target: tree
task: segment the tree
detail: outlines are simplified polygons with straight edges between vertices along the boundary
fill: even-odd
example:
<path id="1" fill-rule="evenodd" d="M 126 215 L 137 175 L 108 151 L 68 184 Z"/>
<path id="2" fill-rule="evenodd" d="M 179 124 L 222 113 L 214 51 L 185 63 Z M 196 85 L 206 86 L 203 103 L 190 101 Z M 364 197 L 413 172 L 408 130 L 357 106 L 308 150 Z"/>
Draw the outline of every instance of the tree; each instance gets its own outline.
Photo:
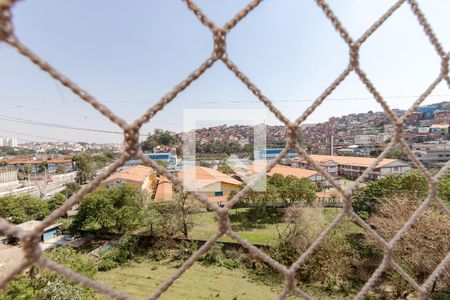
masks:
<path id="1" fill-rule="evenodd" d="M 75 168 L 77 172 L 77 179 L 76 179 L 79 184 L 84 184 L 93 179 L 96 175 L 96 171 L 105 167 L 115 159 L 116 155 L 110 151 L 106 151 L 108 152 L 92 155 L 83 153 L 77 154 L 73 157 L 73 161 Z"/>
<path id="2" fill-rule="evenodd" d="M 376 206 L 379 200 L 391 196 L 399 194 L 413 196 L 424 199 L 428 191 L 428 185 L 425 177 L 420 172 L 410 172 L 400 175 L 387 175 L 387 176 L 377 180 L 369 182 L 364 188 L 354 193 L 353 200 L 353 208 L 361 217 L 366 218 L 376 211 Z"/>
<path id="3" fill-rule="evenodd" d="M 47 202 L 48 208 L 51 212 L 52 211 L 58 208 L 64 204 L 66 202 L 67 198 L 64 194 L 60 193 L 58 193 L 51 197 Z"/>
<path id="4" fill-rule="evenodd" d="M 45 173 L 48 169 L 48 165 L 47 161 L 44 161 L 40 163 L 38 167 L 38 173 Z"/>
<path id="5" fill-rule="evenodd" d="M 195 207 L 192 202 L 192 196 L 188 193 L 175 193 L 174 201 L 156 202 L 152 203 L 146 213 L 148 217 L 146 222 L 152 234 L 171 237 L 183 237 L 187 239 L 189 238 L 189 230 L 193 227 L 192 214 L 194 213 Z"/>
<path id="6" fill-rule="evenodd" d="M 273 185 L 276 191 L 279 196 L 279 199 L 287 204 L 291 204 L 295 202 L 303 201 L 307 203 L 312 203 L 316 198 L 316 188 L 315 184 L 311 182 L 308 178 L 299 178 L 292 176 L 284 176 L 280 174 L 274 174 L 268 181 L 268 186 Z"/>
<path id="7" fill-rule="evenodd" d="M 79 184 L 76 182 L 70 182 L 72 183 L 67 183 L 65 186 L 65 190 L 63 192 L 67 198 L 69 198 L 81 188 L 80 184 Z"/>
<path id="8" fill-rule="evenodd" d="M 177 211 L 178 219 L 180 220 L 181 230 L 185 238 L 188 239 L 188 233 L 189 229 L 193 226 L 192 216 L 193 210 L 191 204 L 189 200 L 190 196 L 188 193 L 177 193 L 175 196 L 175 200 L 177 204 Z"/>
<path id="9" fill-rule="evenodd" d="M 393 159 L 400 159 L 398 160 L 404 159 L 406 155 L 404 151 L 400 148 L 396 148 L 392 150 L 386 155 L 386 158 Z"/>
<path id="10" fill-rule="evenodd" d="M 48 213 L 48 209 L 47 202 L 39 198 L 27 195 L 20 196 L 12 196 L 0 197 L 0 217 L 4 218 L 15 224 L 19 224 L 31 220 L 43 220 Z"/>
<path id="11" fill-rule="evenodd" d="M 92 157 L 86 154 L 78 154 L 73 157 L 73 162 L 77 171 L 77 179 L 76 179 L 79 184 L 84 184 L 93 179 L 95 175 L 95 166 Z"/>
<path id="12" fill-rule="evenodd" d="M 72 225 L 71 229 L 77 231 L 81 230 L 92 231 L 111 232 L 124 233 L 138 228 L 144 218 L 144 212 L 146 205 L 144 196 L 141 191 L 132 187 L 122 186 L 116 188 L 104 190 L 97 190 L 85 197 L 81 203 Z"/>
<path id="13" fill-rule="evenodd" d="M 154 133 L 148 136 L 146 140 L 141 144 L 142 150 L 143 151 L 150 151 L 154 150 L 154 148 L 161 145 L 164 146 L 173 146 L 181 142 L 177 135 L 169 131 L 160 129 L 155 129 Z"/>

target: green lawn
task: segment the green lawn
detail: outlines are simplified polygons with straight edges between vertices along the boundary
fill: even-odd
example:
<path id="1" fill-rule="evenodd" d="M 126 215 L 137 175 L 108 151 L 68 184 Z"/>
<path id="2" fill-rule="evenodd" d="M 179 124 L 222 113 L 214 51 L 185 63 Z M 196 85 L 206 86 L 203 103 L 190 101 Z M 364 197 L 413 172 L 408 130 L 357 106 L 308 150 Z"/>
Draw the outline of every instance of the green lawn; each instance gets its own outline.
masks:
<path id="1" fill-rule="evenodd" d="M 278 239 L 279 233 L 283 231 L 287 225 L 282 222 L 282 210 L 275 210 L 274 212 L 263 218 L 254 218 L 249 220 L 248 208 L 240 208 L 230 210 L 230 219 L 233 230 L 239 234 L 242 237 L 254 244 L 261 245 L 268 245 L 276 243 Z M 206 240 L 212 236 L 217 230 L 216 212 L 204 212 L 193 215 L 194 226 L 189 233 L 191 239 Z M 312 208 L 316 210 L 321 210 L 324 216 L 324 220 L 327 224 L 330 223 L 340 210 L 336 208 Z M 225 236 L 220 239 L 221 241 L 234 242 L 231 238 Z M 350 227 L 358 227 L 351 223 Z"/>
<path id="2" fill-rule="evenodd" d="M 230 218 L 233 230 L 239 234 L 242 237 L 254 244 L 263 245 L 267 245 L 275 243 L 278 238 L 278 230 L 282 231 L 287 225 L 281 221 L 282 217 L 279 213 L 272 214 L 265 218 L 255 218 L 252 220 L 247 217 L 248 208 L 240 208 L 230 210 Z M 206 240 L 217 232 L 217 221 L 215 212 L 203 212 L 193 215 L 194 226 L 189 233 L 191 239 Z M 220 239 L 222 241 L 233 242 L 235 241 L 227 236 L 225 236 Z"/>
<path id="3" fill-rule="evenodd" d="M 161 299 L 272 299 L 276 299 L 278 294 L 281 290 L 282 286 L 268 286 L 261 283 L 255 282 L 248 278 L 245 270 L 239 269 L 230 270 L 222 267 L 214 266 L 203 266 L 197 263 L 195 264 L 162 295 Z M 157 289 L 159 285 L 172 275 L 176 270 L 176 263 L 171 263 L 165 264 L 149 260 L 145 260 L 139 263 L 134 262 L 129 265 L 106 272 L 99 272 L 97 280 L 113 288 L 126 293 L 134 298 L 143 299 L 148 297 L 151 293 Z M 107 299 L 100 294 L 99 299 Z"/>

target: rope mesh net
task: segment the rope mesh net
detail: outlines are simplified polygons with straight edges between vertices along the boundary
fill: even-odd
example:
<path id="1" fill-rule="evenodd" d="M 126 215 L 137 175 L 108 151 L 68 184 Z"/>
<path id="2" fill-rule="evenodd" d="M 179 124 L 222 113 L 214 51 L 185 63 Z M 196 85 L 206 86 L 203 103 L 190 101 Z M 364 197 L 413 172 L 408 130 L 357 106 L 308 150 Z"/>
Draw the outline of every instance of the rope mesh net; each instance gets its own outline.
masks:
<path id="1" fill-rule="evenodd" d="M 0 289 L 5 288 L 12 279 L 33 264 L 39 264 L 73 281 L 77 282 L 116 299 L 130 299 L 129 296 L 104 285 L 69 269 L 45 257 L 39 246 L 40 237 L 44 229 L 52 224 L 91 191 L 132 157 L 139 157 L 143 164 L 153 168 L 170 179 L 177 190 L 182 191 L 187 188 L 183 181 L 144 155 L 139 148 L 139 129 L 208 69 L 220 60 L 287 128 L 289 135 L 285 148 L 276 158 L 268 163 L 266 168 L 240 190 L 223 208 L 202 195 L 193 191 L 193 195 L 208 208 L 216 212 L 218 219 L 218 229 L 214 235 L 175 271 L 173 275 L 160 285 L 148 299 L 157 299 L 223 235 L 229 236 L 253 254 L 279 272 L 284 276 L 284 287 L 278 299 L 294 294 L 306 299 L 313 298 L 295 284 L 295 273 L 308 259 L 324 240 L 341 222 L 347 215 L 373 236 L 384 249 L 384 255 L 381 263 L 354 298 L 363 299 L 365 295 L 376 283 L 384 271 L 389 268 L 399 273 L 415 290 L 420 298 L 425 299 L 434 281 L 450 264 L 450 253 L 441 261 L 423 284 L 417 283 L 393 258 L 393 249 L 399 241 L 414 224 L 427 207 L 434 201 L 450 218 L 450 210 L 437 196 L 437 190 L 440 178 L 446 174 L 450 168 L 450 160 L 435 176 L 430 173 L 411 151 L 402 135 L 404 120 L 414 112 L 439 83 L 446 82 L 450 90 L 449 61 L 450 52 L 445 51 L 415 0 L 403 0 L 397 1 L 357 39 L 353 39 L 327 3 L 322 0 L 314 0 L 349 48 L 349 61 L 347 67 L 297 119 L 292 121 L 285 117 L 262 92 L 233 62 L 227 55 L 226 44 L 227 34 L 243 19 L 263 1 L 253 0 L 222 27 L 218 26 L 204 14 L 200 8 L 191 0 L 183 0 L 189 10 L 193 12 L 200 22 L 212 32 L 214 46 L 212 54 L 195 70 L 132 123 L 127 123 L 98 101 L 91 95 L 35 54 L 22 43 L 14 33 L 11 12 L 16 0 L 0 0 L 0 42 L 8 44 L 46 73 L 62 84 L 123 130 L 125 148 L 118 160 L 67 200 L 65 204 L 55 210 L 32 231 L 25 231 L 4 219 L 0 219 L 0 233 L 17 236 L 22 242 L 23 257 L 0 281 Z M 240 236 L 232 230 L 228 216 L 230 210 L 251 187 L 255 185 L 276 164 L 289 153 L 293 148 L 338 191 L 343 200 L 343 207 L 335 218 L 301 256 L 290 266 L 284 266 Z M 306 151 L 296 141 L 297 129 L 347 77 L 353 71 L 379 104 L 395 126 L 395 132 L 391 141 L 377 158 L 349 188 L 345 189 L 328 173 L 307 155 Z M 405 5 L 409 7 L 441 60 L 440 72 L 428 87 L 403 116 L 398 117 L 389 106 L 372 82 L 361 68 L 359 61 L 359 49 L 400 7 Z M 396 146 L 401 147 L 412 162 L 426 178 L 430 188 L 426 198 L 391 240 L 385 240 L 352 210 L 352 194 L 369 175 L 388 152 Z"/>

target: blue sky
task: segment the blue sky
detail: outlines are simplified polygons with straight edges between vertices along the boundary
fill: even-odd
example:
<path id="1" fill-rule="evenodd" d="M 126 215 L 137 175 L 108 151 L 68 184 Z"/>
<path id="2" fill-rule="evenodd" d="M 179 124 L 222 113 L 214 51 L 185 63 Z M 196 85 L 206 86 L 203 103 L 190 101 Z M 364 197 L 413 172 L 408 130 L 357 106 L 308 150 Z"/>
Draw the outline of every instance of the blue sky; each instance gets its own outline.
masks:
<path id="1" fill-rule="evenodd" d="M 127 121 L 135 119 L 203 62 L 212 53 L 212 35 L 186 7 L 181 0 L 154 0 L 128 1 L 106 0 L 86 1 L 28 0 L 18 2 L 13 12 L 17 36 L 37 54 L 85 89 Z M 246 17 L 228 36 L 227 43 L 229 57 L 291 121 L 299 116 L 311 103 L 344 69 L 348 60 L 348 48 L 313 0 L 266 0 Z M 393 108 L 407 108 L 420 95 L 439 73 L 440 60 L 408 6 L 404 4 L 361 48 L 361 66 Z M 116 130 L 117 126 L 112 124 L 89 106 L 5 44 L 0 44 L 0 114 L 25 119 L 82 127 Z M 263 108 L 251 92 L 219 61 L 145 126 L 141 132 L 146 133 L 158 127 L 181 131 L 183 108 Z M 330 116 L 382 110 L 353 73 L 329 98 L 333 99 L 351 98 L 343 101 L 328 100 L 308 118 L 307 123 L 326 121 Z M 353 38 L 359 37 L 394 1 L 371 0 L 330 0 L 329 3 Z M 102 133 L 90 133 L 11 122 L 0 119 L 0 136 L 13 136 L 12 132 L 60 139 L 93 142 L 119 142 L 122 136 Z M 423 0 L 418 2 L 447 52 L 450 47 L 449 13 L 450 0 Z M 222 25 L 249 1 L 197 0 L 196 2 L 216 24 Z M 450 90 L 442 82 L 425 103 L 450 100 Z M 269 124 L 277 124 L 276 120 L 268 113 Z M 22 139 L 43 140 L 39 138 L 15 135 Z"/>

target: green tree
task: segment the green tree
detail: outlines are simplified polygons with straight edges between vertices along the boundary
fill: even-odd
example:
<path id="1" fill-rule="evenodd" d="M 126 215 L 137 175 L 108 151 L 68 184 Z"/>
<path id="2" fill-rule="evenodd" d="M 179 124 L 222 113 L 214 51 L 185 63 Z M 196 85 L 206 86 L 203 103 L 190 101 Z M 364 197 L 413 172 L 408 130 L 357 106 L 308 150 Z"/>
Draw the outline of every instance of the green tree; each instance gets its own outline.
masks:
<path id="1" fill-rule="evenodd" d="M 369 182 L 364 188 L 354 193 L 353 199 L 353 208 L 362 217 L 366 218 L 376 211 L 376 205 L 380 199 L 396 195 L 405 195 L 415 196 L 419 198 L 424 199 L 428 191 L 428 185 L 425 177 L 421 173 L 414 171 L 415 172 L 410 172 L 400 175 L 389 175 L 377 180 Z"/>
<path id="2" fill-rule="evenodd" d="M 67 198 L 69 198 L 81 188 L 80 184 L 79 184 L 76 182 L 70 182 L 72 183 L 67 183 L 65 186 L 65 190 L 63 192 Z"/>
<path id="3" fill-rule="evenodd" d="M 292 176 L 284 176 L 280 174 L 274 174 L 268 181 L 268 185 L 273 185 L 275 188 L 279 197 L 279 199 L 287 204 L 291 204 L 297 202 L 303 201 L 307 203 L 312 203 L 316 198 L 316 188 L 315 184 L 311 182 L 308 178 L 299 178 Z"/>
<path id="4" fill-rule="evenodd" d="M 47 202 L 48 208 L 51 212 L 52 211 L 58 208 L 64 204 L 66 202 L 67 198 L 64 194 L 60 193 L 58 193 L 51 197 Z"/>
<path id="5" fill-rule="evenodd" d="M 38 167 L 38 173 L 45 173 L 48 169 L 48 165 L 47 161 L 44 161 L 40 163 Z"/>
<path id="6" fill-rule="evenodd" d="M 141 191 L 135 188 L 124 186 L 105 190 L 97 190 L 88 195 L 81 203 L 72 225 L 71 229 L 77 231 L 81 230 L 124 233 L 131 230 L 138 228 L 144 218 L 145 202 L 145 198 Z"/>
<path id="7" fill-rule="evenodd" d="M 86 154 L 78 154 L 73 157 L 73 162 L 75 166 L 75 168 L 77 172 L 77 182 L 80 184 L 84 184 L 93 179 L 95 175 L 95 165 L 93 160 L 91 156 Z"/>
<path id="8" fill-rule="evenodd" d="M 392 150 L 386 155 L 386 158 L 392 159 L 396 159 L 400 160 L 405 158 L 406 155 L 404 151 L 400 148 L 396 148 Z"/>
<path id="9" fill-rule="evenodd" d="M 12 196 L 0 197 L 0 217 L 7 219 L 11 222 L 15 224 L 19 224 L 31 220 L 43 220 L 48 213 L 48 207 L 47 202 L 39 198 L 27 195 L 23 195 L 21 196 Z"/>
<path id="10" fill-rule="evenodd" d="M 141 144 L 142 150 L 143 151 L 150 151 L 154 150 L 154 148 L 161 145 L 164 146 L 173 146 L 181 142 L 178 136 L 175 134 L 169 131 L 160 129 L 155 129 L 154 133 L 148 136 L 146 140 Z"/>

